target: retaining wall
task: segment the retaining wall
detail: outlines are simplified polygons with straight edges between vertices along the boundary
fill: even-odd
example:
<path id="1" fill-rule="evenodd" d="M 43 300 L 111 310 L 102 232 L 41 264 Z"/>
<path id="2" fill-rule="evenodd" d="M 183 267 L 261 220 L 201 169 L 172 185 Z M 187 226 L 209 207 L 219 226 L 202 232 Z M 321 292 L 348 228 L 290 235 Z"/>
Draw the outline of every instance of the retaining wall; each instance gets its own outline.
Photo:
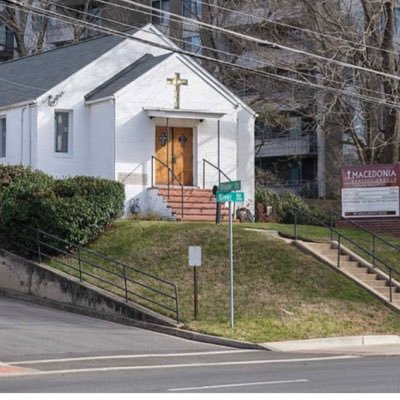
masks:
<path id="1" fill-rule="evenodd" d="M 175 321 L 154 312 L 132 302 L 125 302 L 118 297 L 87 283 L 78 280 L 48 266 L 44 266 L 15 255 L 0 248 L 0 291 L 6 294 L 18 294 L 41 299 L 40 303 L 70 310 L 79 312 L 83 309 L 87 314 L 102 318 L 108 315 L 113 318 L 117 316 L 129 318 L 138 321 L 167 326 L 176 326 Z"/>

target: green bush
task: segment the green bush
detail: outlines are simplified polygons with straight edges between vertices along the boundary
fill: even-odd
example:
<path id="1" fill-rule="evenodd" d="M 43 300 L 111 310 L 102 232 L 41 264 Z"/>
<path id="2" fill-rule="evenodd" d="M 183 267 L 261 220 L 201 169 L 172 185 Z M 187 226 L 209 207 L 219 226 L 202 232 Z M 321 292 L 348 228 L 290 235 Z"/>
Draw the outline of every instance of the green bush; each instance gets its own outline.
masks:
<path id="1" fill-rule="evenodd" d="M 102 230 L 114 220 L 122 215 L 125 196 L 124 187 L 121 183 L 104 179 L 88 177 L 76 177 L 64 179 L 54 179 L 40 172 L 33 172 L 29 170 L 25 173 L 16 174 L 14 182 L 3 186 L 2 197 L 0 208 L 0 219 L 2 223 L 3 232 L 9 240 L 16 241 L 28 247 L 32 247 L 34 233 L 25 227 L 33 227 L 54 235 L 74 244 L 85 244 L 96 238 Z M 48 242 L 56 247 L 67 248 L 62 242 Z"/>
<path id="2" fill-rule="evenodd" d="M 329 223 L 329 215 L 325 210 L 310 206 L 305 202 L 303 198 L 291 192 L 287 191 L 281 194 L 279 194 L 274 191 L 261 187 L 257 187 L 255 197 L 256 203 L 260 203 L 266 206 L 273 206 L 278 223 L 289 224 L 294 224 L 294 209 L 300 210 L 297 215 L 297 221 L 299 224 L 310 225 L 319 225 L 318 221 L 326 224 Z"/>

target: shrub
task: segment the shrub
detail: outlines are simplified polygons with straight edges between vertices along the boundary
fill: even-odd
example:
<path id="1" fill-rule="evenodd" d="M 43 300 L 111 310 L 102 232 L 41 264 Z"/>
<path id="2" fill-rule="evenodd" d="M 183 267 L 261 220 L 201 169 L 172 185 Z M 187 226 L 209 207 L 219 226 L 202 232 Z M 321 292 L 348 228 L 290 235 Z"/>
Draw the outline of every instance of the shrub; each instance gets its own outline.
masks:
<path id="1" fill-rule="evenodd" d="M 319 225 L 318 221 L 324 223 L 329 223 L 329 217 L 327 211 L 308 205 L 303 198 L 291 192 L 287 191 L 281 194 L 275 192 L 266 188 L 258 187 L 256 191 L 256 195 L 255 197 L 256 203 L 262 203 L 265 207 L 270 206 L 274 207 L 274 211 L 277 218 L 277 222 L 287 224 L 294 224 L 294 210 L 297 209 L 301 211 L 297 215 L 297 221 L 299 224 L 310 225 Z"/>
<path id="2" fill-rule="evenodd" d="M 21 165 L 8 165 L 0 164 L 0 193 L 11 184 L 21 179 L 25 179 L 34 178 L 41 175 L 43 179 L 51 179 L 51 177 L 46 174 L 42 172 L 33 170 L 29 167 L 25 167 Z"/>
<path id="3" fill-rule="evenodd" d="M 124 188 L 121 183 L 104 179 L 88 177 L 77 177 L 65 179 L 54 179 L 40 172 L 32 172 L 27 174 L 21 173 L 14 182 L 5 187 L 2 194 L 2 202 L 0 208 L 0 217 L 5 235 L 11 240 L 21 243 L 28 247 L 32 247 L 34 233 L 23 226 L 34 227 L 54 235 L 74 244 L 85 244 L 96 238 L 102 230 L 114 220 L 122 215 L 125 196 Z M 60 242 L 50 244 L 66 249 L 68 246 Z"/>

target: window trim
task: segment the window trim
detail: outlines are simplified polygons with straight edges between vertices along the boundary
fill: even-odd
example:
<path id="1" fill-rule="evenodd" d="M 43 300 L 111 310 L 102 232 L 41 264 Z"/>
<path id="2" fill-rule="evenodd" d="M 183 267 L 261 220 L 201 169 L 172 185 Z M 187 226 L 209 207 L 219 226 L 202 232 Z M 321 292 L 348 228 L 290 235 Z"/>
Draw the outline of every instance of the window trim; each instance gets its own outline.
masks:
<path id="1" fill-rule="evenodd" d="M 72 158 L 73 156 L 73 112 L 72 110 L 64 109 L 58 109 L 54 111 L 54 122 L 53 141 L 54 139 L 53 147 L 54 157 L 59 158 Z M 68 114 L 68 148 L 67 152 L 57 152 L 56 150 L 57 142 L 56 119 L 56 114 L 58 113 L 64 113 Z"/>
<path id="2" fill-rule="evenodd" d="M 5 115 L 0 115 L 0 121 L 4 120 L 5 122 L 5 140 L 4 157 L 0 152 L 0 159 L 6 159 L 7 157 L 7 116 Z M 2 139 L 1 134 L 0 136 L 0 142 Z"/>

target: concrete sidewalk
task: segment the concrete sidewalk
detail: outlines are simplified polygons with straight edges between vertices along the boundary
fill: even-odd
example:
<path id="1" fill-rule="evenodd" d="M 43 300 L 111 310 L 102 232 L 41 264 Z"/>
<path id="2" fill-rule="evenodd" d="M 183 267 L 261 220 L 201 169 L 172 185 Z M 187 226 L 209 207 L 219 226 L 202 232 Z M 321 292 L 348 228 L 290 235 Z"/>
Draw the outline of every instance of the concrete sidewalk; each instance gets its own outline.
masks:
<path id="1" fill-rule="evenodd" d="M 292 341 L 263 343 L 262 345 L 271 350 L 283 352 L 295 352 L 335 354 L 352 355 L 400 355 L 400 336 L 394 335 L 370 335 L 368 336 L 353 336 L 315 339 Z"/>

